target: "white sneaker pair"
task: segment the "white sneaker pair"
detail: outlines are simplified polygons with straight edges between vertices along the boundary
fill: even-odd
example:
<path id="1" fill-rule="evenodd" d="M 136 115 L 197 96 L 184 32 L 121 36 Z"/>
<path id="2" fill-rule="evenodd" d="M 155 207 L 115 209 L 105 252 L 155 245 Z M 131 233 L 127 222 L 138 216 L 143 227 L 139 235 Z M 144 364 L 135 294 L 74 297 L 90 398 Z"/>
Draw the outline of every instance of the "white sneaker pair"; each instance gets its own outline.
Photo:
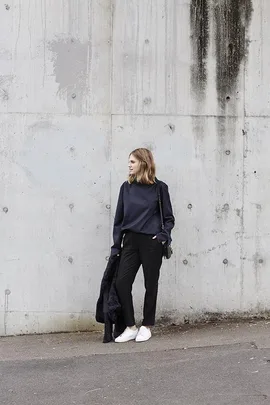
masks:
<path id="1" fill-rule="evenodd" d="M 116 344 L 117 343 L 122 343 L 134 340 L 137 342 L 142 342 L 146 341 L 150 339 L 152 335 L 150 329 L 145 327 L 146 326 L 141 326 L 139 330 L 137 328 L 133 329 L 129 327 L 127 327 L 123 333 L 115 339 Z"/>

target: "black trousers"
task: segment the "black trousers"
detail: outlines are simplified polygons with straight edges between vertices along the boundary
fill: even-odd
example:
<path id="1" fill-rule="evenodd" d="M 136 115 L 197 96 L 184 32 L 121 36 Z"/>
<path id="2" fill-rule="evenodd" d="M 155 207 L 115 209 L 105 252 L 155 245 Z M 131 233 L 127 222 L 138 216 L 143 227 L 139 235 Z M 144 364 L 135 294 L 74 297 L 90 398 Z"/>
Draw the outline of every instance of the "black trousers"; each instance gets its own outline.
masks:
<path id="1" fill-rule="evenodd" d="M 128 232 L 124 237 L 123 247 L 116 281 L 116 288 L 122 308 L 126 325 L 127 326 L 131 326 L 135 325 L 134 310 L 132 296 L 132 286 L 141 264 L 143 268 L 145 287 L 145 293 L 143 315 L 143 326 L 150 326 L 154 325 L 155 321 L 156 306 L 158 289 L 158 283 L 162 261 L 162 244 L 155 239 L 153 239 L 153 235 L 137 234 L 139 233 Z"/>

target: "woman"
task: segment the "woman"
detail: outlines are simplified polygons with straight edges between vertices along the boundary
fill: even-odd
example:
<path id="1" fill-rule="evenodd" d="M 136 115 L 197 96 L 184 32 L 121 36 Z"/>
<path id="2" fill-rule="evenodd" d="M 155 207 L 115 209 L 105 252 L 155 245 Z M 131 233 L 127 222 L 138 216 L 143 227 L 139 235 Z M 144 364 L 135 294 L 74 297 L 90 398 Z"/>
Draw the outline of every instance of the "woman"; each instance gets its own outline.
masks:
<path id="1" fill-rule="evenodd" d="M 171 243 L 171 231 L 174 226 L 174 218 L 167 184 L 155 179 L 155 165 L 152 153 L 148 149 L 140 148 L 130 153 L 129 160 L 129 174 L 128 181 L 121 185 L 116 212 L 113 231 L 114 244 L 111 250 L 112 256 L 121 254 L 119 267 L 116 282 L 116 287 L 123 313 L 126 326 L 125 331 L 114 341 L 120 343 L 135 340 L 139 342 L 147 341 L 151 336 L 150 326 L 154 326 L 160 269 L 162 262 L 163 243 Z M 145 294 L 142 327 L 138 330 L 135 323 L 132 295 L 132 285 L 141 264 L 143 268 L 145 287 Z M 164 225 L 164 229 L 162 230 L 161 220 L 158 197 L 159 192 L 161 197 Z M 122 241 L 124 247 L 121 249 Z"/>

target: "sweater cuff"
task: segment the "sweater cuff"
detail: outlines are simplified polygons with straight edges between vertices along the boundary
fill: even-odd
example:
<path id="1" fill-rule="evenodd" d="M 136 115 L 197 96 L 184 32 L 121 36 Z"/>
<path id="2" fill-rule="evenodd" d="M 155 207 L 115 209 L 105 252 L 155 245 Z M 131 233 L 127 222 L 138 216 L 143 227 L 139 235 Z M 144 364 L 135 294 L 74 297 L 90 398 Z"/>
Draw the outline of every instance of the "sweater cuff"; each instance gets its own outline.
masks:
<path id="1" fill-rule="evenodd" d="M 169 234 L 165 231 L 163 231 L 159 233 L 156 236 L 158 241 L 161 242 L 166 242 L 171 243 L 171 238 Z"/>
<path id="2" fill-rule="evenodd" d="M 120 248 L 112 247 L 111 250 L 111 257 L 116 256 L 120 254 L 121 250 Z"/>

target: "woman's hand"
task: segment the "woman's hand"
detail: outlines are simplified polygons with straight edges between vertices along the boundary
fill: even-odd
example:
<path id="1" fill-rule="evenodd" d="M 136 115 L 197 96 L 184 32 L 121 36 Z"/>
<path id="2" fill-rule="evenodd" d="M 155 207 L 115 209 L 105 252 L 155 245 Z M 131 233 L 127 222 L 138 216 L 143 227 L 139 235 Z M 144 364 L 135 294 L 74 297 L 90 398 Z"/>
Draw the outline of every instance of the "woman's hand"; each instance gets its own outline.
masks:
<path id="1" fill-rule="evenodd" d="M 156 235 L 152 238 L 153 240 L 157 239 L 157 235 Z M 165 244 L 165 241 L 162 241 L 159 243 L 164 244 Z"/>

